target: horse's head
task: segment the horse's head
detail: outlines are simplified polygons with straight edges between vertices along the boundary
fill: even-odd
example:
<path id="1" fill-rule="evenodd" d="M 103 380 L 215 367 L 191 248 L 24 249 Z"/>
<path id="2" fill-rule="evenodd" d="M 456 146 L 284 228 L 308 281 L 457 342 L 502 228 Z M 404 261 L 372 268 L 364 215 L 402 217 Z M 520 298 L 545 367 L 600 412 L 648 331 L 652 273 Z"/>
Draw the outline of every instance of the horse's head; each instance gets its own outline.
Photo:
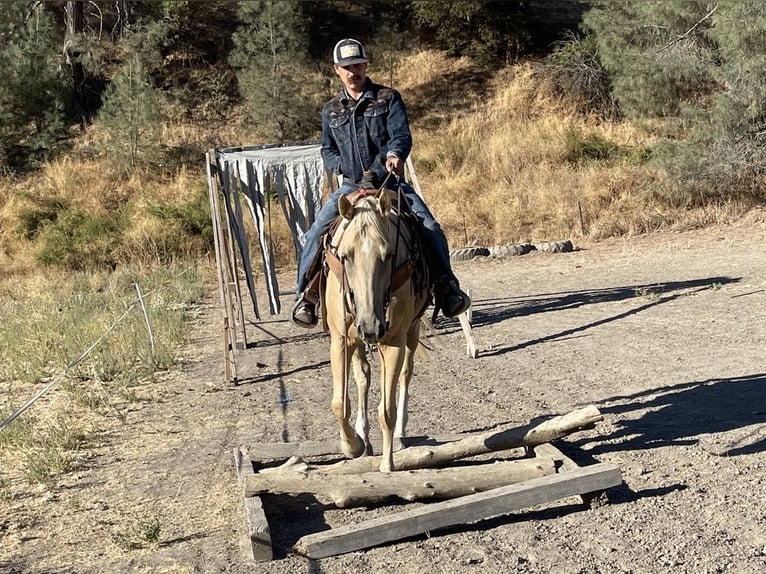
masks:
<path id="1" fill-rule="evenodd" d="M 339 211 L 344 220 L 337 249 L 337 255 L 343 262 L 354 310 L 354 321 L 360 338 L 367 343 L 372 344 L 378 342 L 387 333 L 386 306 L 389 295 L 392 274 L 391 259 L 394 255 L 394 248 L 388 216 L 391 206 L 391 199 L 389 193 L 383 192 L 376 196 L 370 195 L 361 196 L 354 204 L 345 196 L 339 198 Z"/>

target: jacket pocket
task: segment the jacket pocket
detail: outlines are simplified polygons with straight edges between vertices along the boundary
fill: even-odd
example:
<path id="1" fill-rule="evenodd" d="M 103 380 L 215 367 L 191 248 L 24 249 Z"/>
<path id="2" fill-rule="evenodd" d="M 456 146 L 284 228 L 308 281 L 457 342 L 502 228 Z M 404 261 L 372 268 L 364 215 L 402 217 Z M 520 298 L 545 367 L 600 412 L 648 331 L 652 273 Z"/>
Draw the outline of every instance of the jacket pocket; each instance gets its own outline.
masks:
<path id="1" fill-rule="evenodd" d="M 389 110 L 388 102 L 379 100 L 374 102 L 365 109 L 364 114 L 364 120 L 368 127 L 369 132 L 374 141 L 380 145 L 387 141 L 387 126 Z"/>
<path id="2" fill-rule="evenodd" d="M 330 113 L 328 120 L 328 124 L 331 129 L 336 142 L 348 142 L 350 139 L 350 114 L 346 113 Z"/>

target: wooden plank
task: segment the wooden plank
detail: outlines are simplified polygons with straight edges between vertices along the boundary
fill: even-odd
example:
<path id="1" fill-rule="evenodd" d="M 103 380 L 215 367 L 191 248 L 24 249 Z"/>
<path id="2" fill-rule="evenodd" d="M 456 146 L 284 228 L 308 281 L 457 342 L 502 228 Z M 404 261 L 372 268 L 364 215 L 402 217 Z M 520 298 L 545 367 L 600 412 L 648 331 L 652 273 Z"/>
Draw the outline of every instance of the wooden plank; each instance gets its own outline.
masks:
<path id="1" fill-rule="evenodd" d="M 469 309 L 459 315 L 458 318 L 466 340 L 467 353 L 469 358 L 478 358 L 478 351 L 476 343 L 473 336 L 471 324 L 468 317 L 468 313 L 470 312 L 470 306 Z"/>
<path id="2" fill-rule="evenodd" d="M 254 560 L 260 562 L 271 561 L 273 557 L 270 530 L 265 514 L 260 497 L 246 497 L 244 501 L 246 520 Z M 235 447 L 234 454 L 240 487 L 244 488 L 248 476 L 253 476 L 254 472 L 250 460 L 244 457 L 240 449 Z"/>
<path id="3" fill-rule="evenodd" d="M 623 483 L 619 467 L 606 463 L 600 463 L 561 474 L 547 476 L 444 502 L 435 503 L 393 515 L 369 520 L 359 524 L 342 527 L 301 537 L 294 550 L 312 559 L 337 555 L 370 547 L 455 525 L 469 523 L 510 513 L 520 509 L 553 501 L 575 495 L 610 488 Z"/>
<path id="4" fill-rule="evenodd" d="M 213 172 L 218 173 L 217 166 L 214 161 L 215 151 L 211 150 L 206 153 L 207 163 L 208 195 L 213 233 L 217 275 L 219 287 L 219 293 L 224 316 L 223 322 L 224 362 L 224 379 L 227 384 L 232 383 L 236 378 L 236 368 L 234 362 L 230 321 L 231 307 L 227 290 L 223 247 L 224 236 L 221 228 L 220 207 L 217 200 L 219 192 L 216 177 Z"/>
<path id="5" fill-rule="evenodd" d="M 572 459 L 568 457 L 552 444 L 550 443 L 543 443 L 533 447 L 534 453 L 536 457 L 547 457 L 552 459 L 561 463 L 561 470 L 568 471 L 574 470 L 580 467 Z"/>
<path id="6" fill-rule="evenodd" d="M 564 471 L 570 471 L 579 468 L 579 465 L 567 456 L 551 443 L 545 443 L 534 447 L 534 453 L 536 457 L 550 458 L 560 463 L 560 469 Z M 595 508 L 609 503 L 605 490 L 601 490 L 582 494 L 576 497 L 578 503 L 583 504 L 591 508 Z"/>
<path id="7" fill-rule="evenodd" d="M 261 461 L 287 459 L 294 457 L 308 458 L 312 457 L 331 456 L 344 457 L 337 440 L 330 441 L 309 441 L 298 443 L 291 442 L 281 443 L 256 443 L 243 447 L 250 455 L 253 461 Z M 455 442 L 479 433 L 448 433 L 431 437 L 426 435 L 407 437 L 402 439 L 406 447 L 429 445 L 437 445 L 449 442 Z M 373 454 L 378 455 L 382 452 L 382 438 L 371 438 Z"/>

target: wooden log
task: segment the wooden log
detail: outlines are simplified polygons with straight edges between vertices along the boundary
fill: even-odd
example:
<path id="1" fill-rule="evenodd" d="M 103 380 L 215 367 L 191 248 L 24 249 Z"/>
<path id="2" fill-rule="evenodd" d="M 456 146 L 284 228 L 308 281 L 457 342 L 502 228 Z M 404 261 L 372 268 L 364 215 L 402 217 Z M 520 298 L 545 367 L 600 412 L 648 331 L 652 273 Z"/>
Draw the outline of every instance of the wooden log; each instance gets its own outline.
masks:
<path id="1" fill-rule="evenodd" d="M 442 469 L 428 469 L 389 473 L 374 472 L 350 475 L 327 474 L 316 470 L 306 472 L 290 470 L 254 474 L 246 477 L 243 492 L 246 497 L 268 492 L 276 494 L 296 494 L 308 493 L 316 495 L 321 499 L 330 500 L 339 507 L 364 506 L 379 503 L 388 499 L 397 498 L 409 501 L 428 499 L 450 499 L 555 473 L 555 465 L 552 459 L 541 457 L 532 459 L 523 459 Z"/>
<path id="2" fill-rule="evenodd" d="M 260 562 L 270 561 L 273 557 L 270 529 L 265 514 L 260 497 L 249 497 L 244 499 L 245 513 L 249 536 L 254 560 Z M 236 467 L 240 484 L 243 487 L 248 478 L 254 475 L 251 460 L 244 458 L 240 448 L 235 448 L 234 453 Z"/>
<path id="3" fill-rule="evenodd" d="M 504 450 L 521 447 L 531 447 L 554 440 L 581 430 L 593 428 L 595 423 L 604 419 L 596 407 L 591 405 L 574 411 L 565 415 L 555 417 L 537 425 L 530 424 L 525 426 L 471 436 L 461 440 L 437 446 L 410 447 L 394 453 L 394 469 L 399 470 L 408 470 L 441 466 L 458 459 Z M 342 461 L 327 468 L 326 472 L 345 474 L 355 474 L 374 471 L 379 467 L 380 457 L 374 456 Z"/>
<path id="4" fill-rule="evenodd" d="M 487 491 L 433 504 L 387 516 L 368 520 L 359 524 L 340 527 L 302 537 L 293 550 L 310 558 L 321 558 L 354 551 L 460 524 L 464 524 L 508 514 L 520 509 L 594 491 L 604 490 L 623 483 L 619 467 L 606 463 L 601 463 L 560 474 L 550 475 Z"/>
<path id="5" fill-rule="evenodd" d="M 262 461 L 286 459 L 297 456 L 304 459 L 315 457 L 333 457 L 344 458 L 337 440 L 323 441 L 288 442 L 278 443 L 254 443 L 242 448 L 246 450 L 254 461 Z M 435 445 L 447 442 L 451 442 L 463 439 L 472 435 L 468 433 L 448 433 L 432 436 L 421 435 L 402 438 L 405 446 Z M 371 438 L 371 445 L 375 454 L 380 454 L 382 449 L 382 438 Z"/>

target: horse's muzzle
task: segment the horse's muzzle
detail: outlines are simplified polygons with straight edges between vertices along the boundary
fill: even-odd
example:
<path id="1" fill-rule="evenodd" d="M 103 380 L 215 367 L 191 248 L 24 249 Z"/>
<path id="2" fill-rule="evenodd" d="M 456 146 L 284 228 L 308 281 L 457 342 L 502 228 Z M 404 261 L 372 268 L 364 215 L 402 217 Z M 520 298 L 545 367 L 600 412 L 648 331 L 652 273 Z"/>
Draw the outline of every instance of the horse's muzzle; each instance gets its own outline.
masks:
<path id="1" fill-rule="evenodd" d="M 388 323 L 375 319 L 371 321 L 361 321 L 357 322 L 356 326 L 359 338 L 366 344 L 374 344 L 381 340 L 386 334 L 388 330 Z"/>

